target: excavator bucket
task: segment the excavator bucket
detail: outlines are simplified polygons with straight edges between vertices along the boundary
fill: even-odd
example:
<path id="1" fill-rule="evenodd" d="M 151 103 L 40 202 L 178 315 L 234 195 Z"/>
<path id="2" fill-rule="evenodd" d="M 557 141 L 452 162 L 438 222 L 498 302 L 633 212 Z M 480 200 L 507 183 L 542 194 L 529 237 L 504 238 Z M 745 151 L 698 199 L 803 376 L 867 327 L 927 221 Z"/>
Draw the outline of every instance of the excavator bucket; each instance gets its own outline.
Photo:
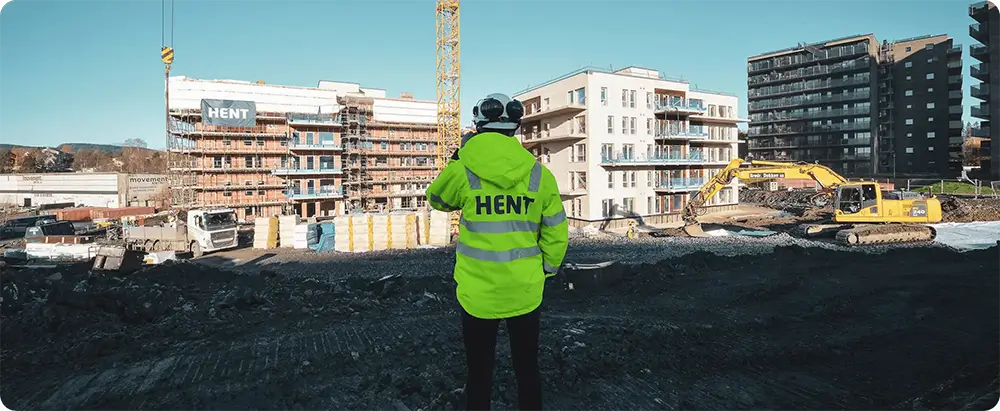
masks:
<path id="1" fill-rule="evenodd" d="M 711 237 L 705 233 L 701 225 L 702 224 L 691 224 L 683 227 L 683 231 L 690 237 Z"/>

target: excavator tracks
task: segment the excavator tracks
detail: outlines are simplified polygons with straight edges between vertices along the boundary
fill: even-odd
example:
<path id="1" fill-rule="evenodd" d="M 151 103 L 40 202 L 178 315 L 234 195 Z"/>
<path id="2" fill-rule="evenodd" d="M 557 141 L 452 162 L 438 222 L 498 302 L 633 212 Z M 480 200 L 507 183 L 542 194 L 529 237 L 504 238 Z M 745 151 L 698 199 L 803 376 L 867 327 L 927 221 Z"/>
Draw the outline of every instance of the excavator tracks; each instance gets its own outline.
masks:
<path id="1" fill-rule="evenodd" d="M 892 244 L 933 241 L 936 237 L 936 230 L 929 226 L 905 224 L 867 224 L 863 225 L 855 225 L 850 228 L 837 231 L 836 239 L 839 243 L 850 246 L 861 245 Z"/>

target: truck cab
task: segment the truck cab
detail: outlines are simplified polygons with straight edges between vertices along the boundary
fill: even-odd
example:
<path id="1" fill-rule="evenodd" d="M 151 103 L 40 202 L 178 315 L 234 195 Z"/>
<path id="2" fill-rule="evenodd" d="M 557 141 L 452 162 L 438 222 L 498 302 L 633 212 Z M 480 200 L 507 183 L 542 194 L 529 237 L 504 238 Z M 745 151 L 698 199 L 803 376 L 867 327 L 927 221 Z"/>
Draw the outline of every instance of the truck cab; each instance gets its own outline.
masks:
<path id="1" fill-rule="evenodd" d="M 194 210 L 188 211 L 186 224 L 188 240 L 190 244 L 190 250 L 196 257 L 201 255 L 205 252 L 209 252 L 236 247 L 238 242 L 237 233 L 237 224 L 235 211 L 231 209 L 207 209 L 205 210 Z"/>

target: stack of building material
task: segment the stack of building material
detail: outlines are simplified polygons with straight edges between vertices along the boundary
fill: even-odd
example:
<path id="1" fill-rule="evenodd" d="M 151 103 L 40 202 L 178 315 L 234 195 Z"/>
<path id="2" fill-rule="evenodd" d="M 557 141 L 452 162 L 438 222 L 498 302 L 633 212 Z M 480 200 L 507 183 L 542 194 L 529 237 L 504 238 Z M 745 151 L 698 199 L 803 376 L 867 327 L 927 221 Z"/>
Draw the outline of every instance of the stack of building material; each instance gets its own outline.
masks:
<path id="1" fill-rule="evenodd" d="M 335 223 L 321 223 L 319 226 L 319 234 L 317 243 L 309 247 L 316 251 L 330 251 L 335 249 Z"/>
<path id="2" fill-rule="evenodd" d="M 253 247 L 259 249 L 264 249 L 277 248 L 278 243 L 279 221 L 278 217 L 272 217 L 268 218 L 255 218 L 254 239 Z"/>
<path id="3" fill-rule="evenodd" d="M 421 245 L 431 245 L 442 246 L 450 244 L 451 240 L 450 223 L 451 214 L 435 210 L 430 210 L 430 212 L 423 212 L 419 214 L 417 219 L 418 233 L 418 243 Z"/>
<path id="4" fill-rule="evenodd" d="M 295 232 L 295 228 L 298 224 L 300 218 L 296 215 L 291 215 L 287 216 L 279 216 L 279 242 L 281 248 L 294 248 Z"/>
<path id="5" fill-rule="evenodd" d="M 91 214 L 92 219 L 106 219 L 113 220 L 128 216 L 135 216 L 153 214 L 157 211 L 152 207 L 136 206 L 134 207 L 108 208 L 96 208 L 92 209 Z"/>
<path id="6" fill-rule="evenodd" d="M 318 242 L 318 224 L 314 223 L 302 223 L 295 226 L 293 246 L 296 249 L 307 249 Z"/>
<path id="7" fill-rule="evenodd" d="M 413 248 L 417 246 L 417 219 L 414 212 L 394 212 L 386 214 L 355 214 L 336 217 L 334 221 L 335 228 L 334 243 L 334 249 L 338 251 L 355 252 Z"/>

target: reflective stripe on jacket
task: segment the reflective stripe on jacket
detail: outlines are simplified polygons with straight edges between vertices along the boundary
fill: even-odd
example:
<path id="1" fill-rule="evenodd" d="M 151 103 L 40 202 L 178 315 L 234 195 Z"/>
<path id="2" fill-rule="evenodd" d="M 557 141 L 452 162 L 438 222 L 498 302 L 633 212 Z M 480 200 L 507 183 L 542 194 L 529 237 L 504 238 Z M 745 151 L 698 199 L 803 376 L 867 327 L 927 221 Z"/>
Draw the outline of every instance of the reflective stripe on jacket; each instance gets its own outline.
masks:
<path id="1" fill-rule="evenodd" d="M 541 304 L 545 276 L 554 274 L 562 263 L 568 244 L 568 226 L 555 177 L 513 138 L 497 133 L 482 133 L 472 138 L 459 150 L 459 160 L 452 160 L 427 190 L 428 201 L 433 208 L 443 211 L 462 210 L 454 276 L 458 284 L 456 292 L 459 302 L 469 314 L 481 318 L 507 318 L 531 312 Z"/>

